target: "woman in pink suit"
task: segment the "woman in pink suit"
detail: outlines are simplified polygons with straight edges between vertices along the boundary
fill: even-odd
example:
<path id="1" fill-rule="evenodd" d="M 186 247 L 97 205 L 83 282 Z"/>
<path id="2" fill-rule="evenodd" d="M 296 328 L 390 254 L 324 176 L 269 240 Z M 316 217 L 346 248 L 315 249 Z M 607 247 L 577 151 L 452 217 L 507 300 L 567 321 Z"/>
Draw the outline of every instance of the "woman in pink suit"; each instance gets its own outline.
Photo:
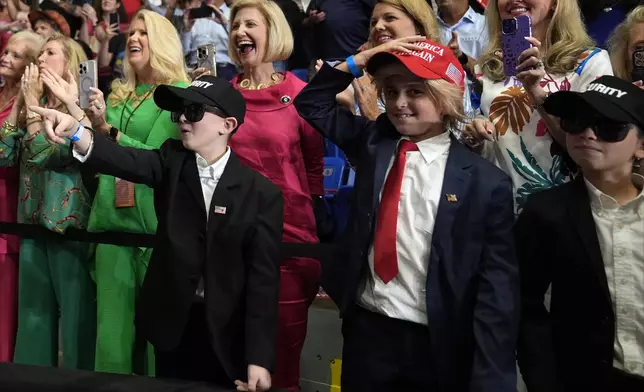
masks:
<path id="1" fill-rule="evenodd" d="M 17 316 L 17 292 L 19 247 L 20 241 L 18 237 L 0 234 L 0 362 L 10 362 L 13 358 Z M 44 40 L 33 32 L 21 32 L 12 36 L 8 41 L 0 58 L 0 75 L 4 80 L 5 84 L 0 90 L 0 125 L 4 123 L 10 113 L 17 95 L 20 89 L 20 80 L 26 65 L 35 62 Z M 15 222 L 17 217 L 18 171 L 17 167 L 0 167 L 0 222 Z"/>
<path id="2" fill-rule="evenodd" d="M 247 103 L 246 119 L 239 132 L 232 137 L 230 146 L 245 165 L 259 172 L 281 188 L 284 199 L 284 242 L 318 243 L 313 204 L 323 197 L 323 141 L 321 136 L 299 117 L 291 102 L 305 85 L 290 72 L 279 73 L 274 70 L 272 62 L 288 59 L 293 49 L 293 37 L 284 14 L 275 3 L 261 0 L 236 0 L 229 16 L 231 21 L 229 48 L 231 59 L 243 67 L 243 72 L 232 81 L 241 92 Z M 308 310 L 318 291 L 320 268 L 319 261 L 313 259 L 295 258 L 282 261 L 276 367 L 273 380 L 276 387 L 293 391 L 298 390 L 300 356 L 306 334 Z"/>

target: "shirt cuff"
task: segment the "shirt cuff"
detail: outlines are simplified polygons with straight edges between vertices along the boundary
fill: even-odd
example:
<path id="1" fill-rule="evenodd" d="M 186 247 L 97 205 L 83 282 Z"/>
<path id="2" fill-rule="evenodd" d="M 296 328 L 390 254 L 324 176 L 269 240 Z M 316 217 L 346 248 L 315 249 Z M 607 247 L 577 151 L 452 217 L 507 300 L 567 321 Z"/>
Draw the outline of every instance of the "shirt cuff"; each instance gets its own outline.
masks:
<path id="1" fill-rule="evenodd" d="M 90 156 L 93 150 L 94 144 L 94 137 L 92 137 L 87 153 L 84 155 L 79 152 L 78 151 L 75 144 L 73 144 L 72 150 L 72 154 L 75 159 L 82 163 L 86 162 L 86 161 Z"/>

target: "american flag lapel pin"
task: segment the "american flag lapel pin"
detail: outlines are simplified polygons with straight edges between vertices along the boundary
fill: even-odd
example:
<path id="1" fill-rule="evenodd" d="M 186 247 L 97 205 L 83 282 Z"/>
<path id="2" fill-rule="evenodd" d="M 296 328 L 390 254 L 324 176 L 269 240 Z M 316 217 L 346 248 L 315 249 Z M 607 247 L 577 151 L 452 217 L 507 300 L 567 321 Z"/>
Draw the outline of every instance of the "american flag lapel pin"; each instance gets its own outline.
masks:
<path id="1" fill-rule="evenodd" d="M 446 194 L 447 201 L 450 202 L 457 202 L 457 198 L 455 194 Z"/>
<path id="2" fill-rule="evenodd" d="M 225 215 L 226 213 L 226 207 L 220 206 L 215 206 L 214 209 L 214 213 L 216 214 L 220 214 Z"/>

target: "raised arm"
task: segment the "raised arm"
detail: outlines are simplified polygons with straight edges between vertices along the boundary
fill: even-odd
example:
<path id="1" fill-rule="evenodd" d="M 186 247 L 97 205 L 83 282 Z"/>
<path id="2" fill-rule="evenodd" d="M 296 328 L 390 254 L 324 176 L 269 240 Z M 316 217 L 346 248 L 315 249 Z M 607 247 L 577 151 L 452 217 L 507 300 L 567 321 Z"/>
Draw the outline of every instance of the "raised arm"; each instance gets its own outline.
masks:
<path id="1" fill-rule="evenodd" d="M 351 159 L 359 155 L 358 151 L 364 146 L 368 130 L 369 121 L 362 117 L 356 116 L 345 107 L 337 102 L 336 95 L 342 92 L 350 85 L 354 78 L 352 74 L 333 67 L 326 62 L 311 81 L 296 97 L 294 104 L 300 116 L 325 137 L 329 139 L 341 149 Z"/>
<path id="2" fill-rule="evenodd" d="M 163 159 L 161 150 L 144 150 L 120 146 L 100 133 L 95 133 L 83 126 L 70 115 L 53 110 L 30 105 L 29 109 L 43 116 L 45 132 L 48 140 L 57 144 L 66 144 L 68 139 L 72 141 L 73 147 L 73 155 L 78 161 L 83 162 L 97 172 L 114 176 L 132 182 L 144 184 L 153 188 L 161 186 L 163 178 Z"/>
<path id="3" fill-rule="evenodd" d="M 515 352 L 519 318 L 519 283 L 518 268 L 512 232 L 514 221 L 512 186 L 509 177 L 499 182 L 492 192 L 487 209 L 485 234 L 482 258 L 478 273 L 478 289 L 476 303 L 474 310 L 474 328 L 475 348 L 470 391 L 486 392 L 516 392 L 516 373 Z"/>

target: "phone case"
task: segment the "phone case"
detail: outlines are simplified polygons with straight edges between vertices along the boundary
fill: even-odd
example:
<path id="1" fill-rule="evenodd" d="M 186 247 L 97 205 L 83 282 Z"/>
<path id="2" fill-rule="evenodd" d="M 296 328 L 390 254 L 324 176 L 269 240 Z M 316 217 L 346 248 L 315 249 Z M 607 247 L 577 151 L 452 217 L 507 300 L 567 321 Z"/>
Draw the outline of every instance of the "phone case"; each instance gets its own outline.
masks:
<path id="1" fill-rule="evenodd" d="M 109 19 L 110 26 L 114 24 L 116 24 L 119 29 L 120 29 L 120 18 L 118 14 L 119 13 L 111 13 Z"/>
<path id="2" fill-rule="evenodd" d="M 197 54 L 197 68 L 204 68 L 210 71 L 213 76 L 216 76 L 216 62 L 215 53 L 216 49 L 215 45 L 211 44 L 207 44 L 198 47 Z"/>
<path id="3" fill-rule="evenodd" d="M 213 12 L 211 8 L 207 6 L 203 6 L 199 8 L 194 8 L 189 10 L 189 18 L 192 19 L 208 18 L 212 16 Z"/>
<path id="4" fill-rule="evenodd" d="M 502 20 L 502 36 L 503 50 L 504 72 L 507 77 L 516 76 L 517 72 L 518 58 L 524 51 L 532 47 L 531 43 L 524 38 L 532 36 L 531 27 L 531 18 L 527 15 L 522 15 L 515 18 Z"/>
<path id="5" fill-rule="evenodd" d="M 97 88 L 97 64 L 95 60 L 88 60 L 80 64 L 79 75 L 80 73 L 79 82 L 79 105 L 81 109 L 87 109 L 90 104 L 90 100 L 91 88 Z"/>
<path id="6" fill-rule="evenodd" d="M 632 63 L 633 67 L 632 72 L 632 81 L 644 81 L 644 48 L 639 48 L 634 51 L 632 58 Z"/>

